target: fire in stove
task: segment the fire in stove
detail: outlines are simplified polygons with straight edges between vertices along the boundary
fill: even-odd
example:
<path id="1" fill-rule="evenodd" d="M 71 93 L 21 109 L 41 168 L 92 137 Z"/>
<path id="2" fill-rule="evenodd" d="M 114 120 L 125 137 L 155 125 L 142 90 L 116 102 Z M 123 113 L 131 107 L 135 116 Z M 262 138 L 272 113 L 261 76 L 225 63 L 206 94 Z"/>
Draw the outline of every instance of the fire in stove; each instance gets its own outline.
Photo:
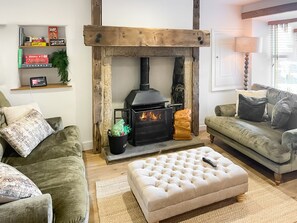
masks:
<path id="1" fill-rule="evenodd" d="M 151 112 L 142 112 L 140 116 L 139 115 L 139 120 L 142 121 L 157 121 L 162 119 L 162 114 L 159 112 L 155 112 L 149 111 Z"/>

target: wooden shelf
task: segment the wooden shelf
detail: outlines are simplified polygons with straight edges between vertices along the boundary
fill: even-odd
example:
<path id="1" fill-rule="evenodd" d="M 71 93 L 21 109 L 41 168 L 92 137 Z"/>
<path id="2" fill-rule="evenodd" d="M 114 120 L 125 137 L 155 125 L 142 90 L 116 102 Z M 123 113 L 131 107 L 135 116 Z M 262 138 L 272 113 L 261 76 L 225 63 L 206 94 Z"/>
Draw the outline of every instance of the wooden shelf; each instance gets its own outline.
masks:
<path id="1" fill-rule="evenodd" d="M 66 44 L 65 46 L 20 46 L 19 48 L 25 49 L 29 49 L 30 47 L 30 49 L 35 48 L 48 48 L 57 49 L 61 49 L 66 48 Z"/>
<path id="2" fill-rule="evenodd" d="M 44 68 L 48 69 L 51 68 L 55 68 L 57 67 L 53 67 L 51 63 L 47 64 L 37 64 L 27 65 L 28 67 L 27 66 L 26 68 L 26 64 L 22 64 L 22 67 L 18 68 L 21 69 L 46 69 Z"/>
<path id="3" fill-rule="evenodd" d="M 62 84 L 56 83 L 58 84 L 48 84 L 47 86 L 39 87 L 31 87 L 27 85 L 28 86 L 20 86 L 19 88 L 11 89 L 9 90 L 14 91 L 30 90 L 40 90 L 47 89 L 62 88 L 70 88 L 73 86 L 71 85 Z"/>

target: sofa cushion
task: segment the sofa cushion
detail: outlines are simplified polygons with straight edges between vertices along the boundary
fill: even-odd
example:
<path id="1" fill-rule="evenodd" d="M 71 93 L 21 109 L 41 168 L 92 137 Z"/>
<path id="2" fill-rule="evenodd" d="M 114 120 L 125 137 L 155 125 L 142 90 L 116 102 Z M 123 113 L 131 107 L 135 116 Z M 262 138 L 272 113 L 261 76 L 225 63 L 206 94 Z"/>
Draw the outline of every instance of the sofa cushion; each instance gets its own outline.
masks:
<path id="1" fill-rule="evenodd" d="M 0 134 L 16 151 L 19 154 L 23 157 L 27 157 L 36 146 L 47 137 L 53 133 L 54 131 L 39 112 L 33 109 L 29 113 L 20 119 L 5 127 L 0 129 Z"/>
<path id="2" fill-rule="evenodd" d="M 0 135 L 0 162 L 2 159 L 2 157 L 4 153 L 6 146 L 7 148 L 7 143 Z M 4 113 L 2 111 L 0 107 L 0 129 L 7 126 L 5 119 Z"/>
<path id="3" fill-rule="evenodd" d="M 253 90 L 267 90 L 268 108 L 268 115 L 270 115 L 270 119 L 272 114 L 272 109 L 275 104 L 282 99 L 286 97 L 288 97 L 292 102 L 291 106 L 292 110 L 292 112 L 290 118 L 286 127 L 288 129 L 293 129 L 297 128 L 297 94 L 295 94 L 285 91 L 280 90 L 262 85 L 258 84 L 253 84 L 252 87 Z"/>
<path id="4" fill-rule="evenodd" d="M 237 88 L 236 93 L 236 116 L 238 113 L 239 97 L 240 94 L 248 97 L 261 98 L 262 98 L 266 97 L 267 91 L 268 90 L 238 90 Z"/>
<path id="5" fill-rule="evenodd" d="M 290 99 L 286 97 L 282 99 L 274 105 L 272 112 L 271 124 L 273 128 L 280 128 L 284 127 L 287 123 L 289 119 L 292 112 L 290 104 L 291 104 L 291 101 L 289 100 Z"/>
<path id="6" fill-rule="evenodd" d="M 17 169 L 32 179 L 43 193 L 49 193 L 52 197 L 55 222 L 74 222 L 84 222 L 88 214 L 88 189 L 85 174 L 85 170 L 83 160 L 78 157 L 73 156 L 69 157 L 63 157 L 44 161 L 29 165 L 19 166 Z"/>
<path id="7" fill-rule="evenodd" d="M 268 159 L 273 161 L 277 163 L 284 163 L 290 160 L 291 156 L 291 150 L 288 148 L 281 145 L 281 141 L 283 130 L 279 129 L 272 129 L 270 122 L 253 122 L 232 117 L 211 116 L 213 117 L 206 117 L 205 122 L 207 126 L 224 135 L 251 149 L 260 154 Z"/>
<path id="8" fill-rule="evenodd" d="M 1 91 L 0 92 L 0 108 L 3 107 L 7 107 L 11 106 L 9 102 Z"/>
<path id="9" fill-rule="evenodd" d="M 256 121 L 258 122 L 262 121 L 264 113 L 267 100 L 265 96 L 265 98 L 261 98 L 247 97 L 241 94 L 239 95 L 239 99 L 238 114 L 239 118 L 252 121 Z"/>
<path id="10" fill-rule="evenodd" d="M 6 123 L 9 125 L 18 120 L 26 115 L 33 109 L 37 111 L 41 114 L 42 114 L 40 109 L 37 103 L 30 103 L 32 104 L 21 105 L 19 106 L 3 107 L 2 110 L 4 114 L 6 119 Z"/>
<path id="11" fill-rule="evenodd" d="M 42 194 L 41 192 L 35 184 L 26 176 L 13 167 L 9 165 L 2 163 L 0 163 L 0 204 L 1 204 L 21 199 L 31 197 L 38 196 Z"/>
<path id="12" fill-rule="evenodd" d="M 2 161 L 11 165 L 15 166 L 24 165 L 60 157 L 75 156 L 82 157 L 82 145 L 80 139 L 79 130 L 77 126 L 69 126 L 61 130 L 54 133 L 48 137 L 43 141 L 25 158 L 21 157 L 11 148 L 6 148 Z"/>

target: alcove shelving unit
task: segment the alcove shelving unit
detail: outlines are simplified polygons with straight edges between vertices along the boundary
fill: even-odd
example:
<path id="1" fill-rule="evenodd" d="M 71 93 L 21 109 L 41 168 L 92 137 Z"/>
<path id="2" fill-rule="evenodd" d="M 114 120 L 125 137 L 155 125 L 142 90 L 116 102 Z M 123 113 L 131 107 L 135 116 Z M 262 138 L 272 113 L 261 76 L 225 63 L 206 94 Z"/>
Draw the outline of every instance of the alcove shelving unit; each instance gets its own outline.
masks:
<path id="1" fill-rule="evenodd" d="M 71 88 L 72 86 L 68 84 L 61 83 L 58 76 L 58 72 L 57 68 L 52 67 L 51 61 L 43 64 L 24 64 L 24 57 L 27 55 L 46 55 L 50 56 L 53 52 L 63 50 L 67 50 L 65 30 L 65 26 L 53 26 L 57 28 L 58 39 L 64 40 L 65 44 L 63 45 L 49 45 L 49 26 L 45 25 L 19 25 L 19 45 L 17 55 L 18 53 L 18 69 L 20 84 L 18 88 L 11 89 L 11 91 L 31 90 L 35 90 L 60 88 Z M 37 87 L 30 87 L 30 77 L 40 77 L 45 76 L 47 80 L 47 86 Z M 46 44 L 41 45 L 36 45 L 30 44 L 30 40 L 35 38 L 40 38 L 45 40 Z"/>

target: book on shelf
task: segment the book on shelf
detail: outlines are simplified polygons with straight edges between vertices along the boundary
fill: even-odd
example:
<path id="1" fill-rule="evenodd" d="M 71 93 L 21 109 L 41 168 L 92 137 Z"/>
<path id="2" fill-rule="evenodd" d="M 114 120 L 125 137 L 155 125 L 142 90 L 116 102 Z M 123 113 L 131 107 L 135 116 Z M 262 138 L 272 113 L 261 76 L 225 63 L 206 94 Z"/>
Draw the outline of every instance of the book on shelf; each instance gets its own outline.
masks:
<path id="1" fill-rule="evenodd" d="M 47 46 L 47 43 L 45 42 L 31 42 L 31 46 L 34 46 L 32 47 L 37 46 Z"/>
<path id="2" fill-rule="evenodd" d="M 18 49 L 18 68 L 21 68 L 22 67 L 23 59 L 23 49 L 19 48 L 21 49 Z"/>
<path id="3" fill-rule="evenodd" d="M 52 66 L 52 64 L 50 63 L 46 63 L 48 64 L 22 64 L 22 67 L 20 68 L 51 68 Z"/>
<path id="4" fill-rule="evenodd" d="M 52 46 L 66 46 L 66 44 L 65 39 L 59 38 L 61 39 L 50 39 L 49 41 L 49 45 Z"/>
<path id="5" fill-rule="evenodd" d="M 19 46 L 23 46 L 25 41 L 26 36 L 24 32 L 24 28 L 23 27 L 19 27 Z"/>
<path id="6" fill-rule="evenodd" d="M 29 54 L 24 56 L 24 63 L 27 64 L 45 64 L 49 63 L 49 58 L 47 54 Z"/>
<path id="7" fill-rule="evenodd" d="M 56 26 L 48 26 L 48 37 L 49 41 L 51 39 L 58 39 L 58 27 Z"/>

